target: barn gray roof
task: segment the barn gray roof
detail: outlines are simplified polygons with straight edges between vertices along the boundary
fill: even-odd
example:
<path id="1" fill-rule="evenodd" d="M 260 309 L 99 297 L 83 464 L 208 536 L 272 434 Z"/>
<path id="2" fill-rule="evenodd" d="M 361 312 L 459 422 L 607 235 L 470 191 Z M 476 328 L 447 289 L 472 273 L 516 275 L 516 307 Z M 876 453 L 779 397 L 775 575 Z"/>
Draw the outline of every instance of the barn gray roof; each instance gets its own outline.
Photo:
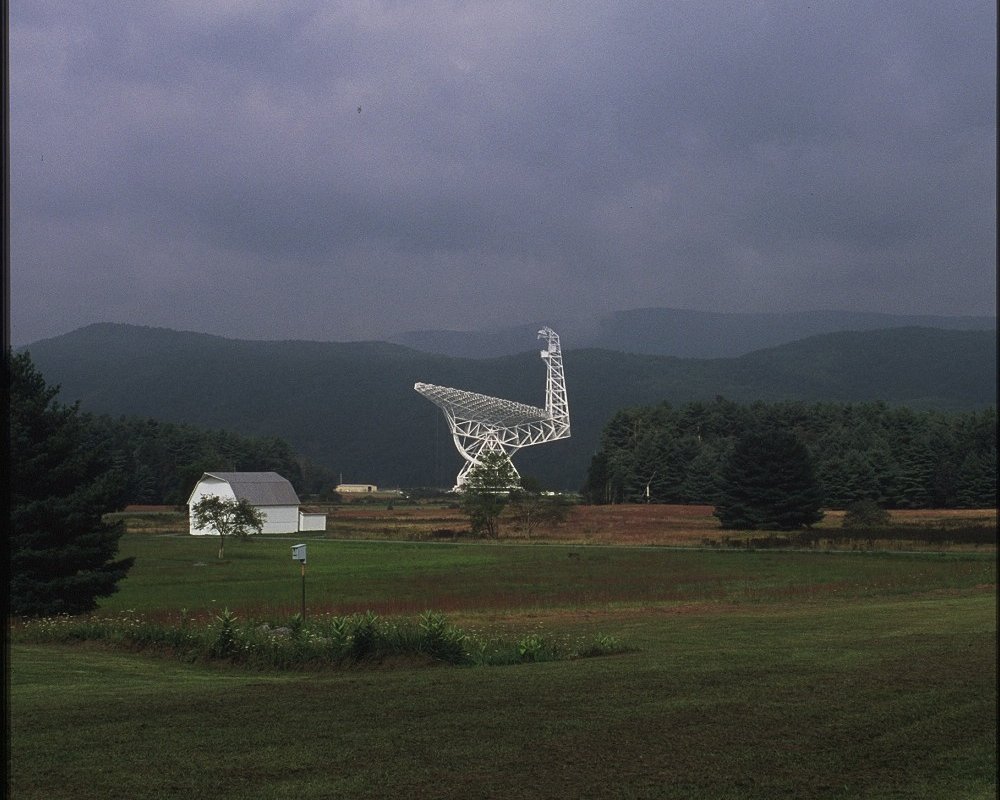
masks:
<path id="1" fill-rule="evenodd" d="M 298 506 L 300 501 L 290 482 L 285 478 L 274 472 L 217 472 L 204 475 L 225 481 L 230 485 L 237 499 L 244 499 L 256 506 L 293 505 Z"/>

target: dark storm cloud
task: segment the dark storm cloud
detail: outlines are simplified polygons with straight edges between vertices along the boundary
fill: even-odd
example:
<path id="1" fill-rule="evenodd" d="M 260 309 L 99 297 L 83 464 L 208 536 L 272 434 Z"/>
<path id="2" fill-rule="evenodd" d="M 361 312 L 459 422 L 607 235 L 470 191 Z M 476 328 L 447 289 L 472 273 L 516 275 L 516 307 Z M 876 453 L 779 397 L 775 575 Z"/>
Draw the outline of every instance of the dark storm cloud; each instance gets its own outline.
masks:
<path id="1" fill-rule="evenodd" d="M 596 314 L 619 308 L 662 305 L 719 310 L 793 310 L 826 307 L 929 313 L 991 313 L 995 286 L 995 12 L 992 4 L 605 3 L 350 3 L 188 2 L 52 5 L 21 2 L 11 9 L 12 297 L 15 340 L 25 342 L 97 320 L 119 320 L 243 336 L 347 339 L 408 329 Z"/>

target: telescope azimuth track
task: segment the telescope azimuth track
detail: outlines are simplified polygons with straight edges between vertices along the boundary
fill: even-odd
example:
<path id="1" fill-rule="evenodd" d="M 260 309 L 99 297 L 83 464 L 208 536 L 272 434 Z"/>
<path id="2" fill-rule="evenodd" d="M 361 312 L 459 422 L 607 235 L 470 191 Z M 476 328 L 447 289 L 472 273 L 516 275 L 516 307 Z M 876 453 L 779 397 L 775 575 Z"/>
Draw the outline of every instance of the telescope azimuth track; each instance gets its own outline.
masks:
<path id="1" fill-rule="evenodd" d="M 559 336 L 550 328 L 544 327 L 538 333 L 538 338 L 546 340 L 546 348 L 539 354 L 547 364 L 546 403 L 544 408 L 463 390 L 417 382 L 413 388 L 442 409 L 457 449 L 466 461 L 458 475 L 455 490 L 461 490 L 469 470 L 480 463 L 479 457 L 487 453 L 502 453 L 508 460 L 518 450 L 524 447 L 570 437 L 570 425 L 568 405 Z"/>

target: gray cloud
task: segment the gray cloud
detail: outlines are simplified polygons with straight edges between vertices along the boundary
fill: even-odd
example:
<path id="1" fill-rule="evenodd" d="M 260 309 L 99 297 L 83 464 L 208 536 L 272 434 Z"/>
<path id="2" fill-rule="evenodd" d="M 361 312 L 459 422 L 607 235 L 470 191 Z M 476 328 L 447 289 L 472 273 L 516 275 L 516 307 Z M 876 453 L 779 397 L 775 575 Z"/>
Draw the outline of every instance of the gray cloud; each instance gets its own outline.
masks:
<path id="1" fill-rule="evenodd" d="M 659 305 L 727 311 L 835 308 L 954 314 L 993 313 L 995 288 L 995 9 L 992 3 L 571 3 L 239 3 L 180 0 L 152 5 L 15 3 L 11 15 L 12 318 L 15 342 L 25 342 L 105 319 L 255 337 L 344 339 L 383 336 L 411 327 L 459 327 Z"/>

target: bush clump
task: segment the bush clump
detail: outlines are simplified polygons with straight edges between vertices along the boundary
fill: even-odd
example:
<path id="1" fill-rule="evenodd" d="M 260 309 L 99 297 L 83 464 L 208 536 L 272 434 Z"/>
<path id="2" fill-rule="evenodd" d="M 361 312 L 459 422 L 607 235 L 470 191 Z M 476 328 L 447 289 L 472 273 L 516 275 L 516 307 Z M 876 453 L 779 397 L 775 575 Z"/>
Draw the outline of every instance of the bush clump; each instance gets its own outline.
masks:
<path id="1" fill-rule="evenodd" d="M 628 649 L 611 636 L 599 636 L 592 641 L 568 644 L 534 632 L 515 641 L 469 633 L 451 624 L 442 613 L 425 611 L 416 622 L 384 618 L 372 612 L 345 616 L 321 615 L 306 622 L 299 614 L 282 624 L 241 619 L 227 608 L 205 626 L 195 625 L 182 610 L 179 626 L 150 621 L 130 610 L 113 617 L 52 617 L 24 621 L 11 627 L 11 640 L 35 643 L 51 642 L 72 643 L 87 641 L 103 643 L 111 647 L 176 657 L 186 662 L 223 662 L 260 670 L 338 667 L 380 662 L 401 657 L 446 664 L 489 666 L 588 657 L 624 652 Z"/>
<path id="2" fill-rule="evenodd" d="M 867 499 L 857 501 L 847 506 L 841 525 L 846 528 L 881 528 L 886 527 L 890 524 L 891 518 L 889 511 L 879 506 L 874 500 Z"/>

